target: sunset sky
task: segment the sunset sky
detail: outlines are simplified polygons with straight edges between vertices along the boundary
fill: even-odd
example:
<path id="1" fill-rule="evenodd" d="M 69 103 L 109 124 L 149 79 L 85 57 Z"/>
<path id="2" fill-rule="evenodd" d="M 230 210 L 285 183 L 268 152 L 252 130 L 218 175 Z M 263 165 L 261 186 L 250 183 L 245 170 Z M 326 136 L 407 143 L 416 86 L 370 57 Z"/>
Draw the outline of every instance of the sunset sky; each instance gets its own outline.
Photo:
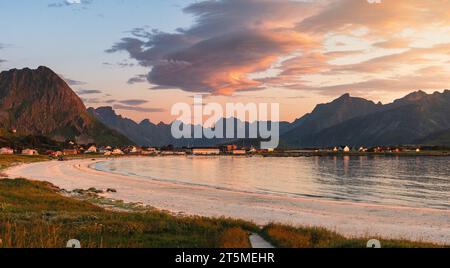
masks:
<path id="1" fill-rule="evenodd" d="M 281 104 L 281 120 L 291 121 L 312 110 L 317 103 L 328 102 L 345 93 L 386 103 L 418 89 L 430 92 L 450 88 L 450 0 L 382 0 L 380 4 L 370 0 L 219 0 L 213 1 L 157 0 L 0 0 L 0 71 L 16 68 L 48 66 L 63 77 L 79 95 L 88 107 L 113 106 L 118 113 L 135 120 L 150 119 L 154 122 L 174 120 L 169 111 L 175 102 L 192 102 L 193 94 L 203 94 L 206 102 L 255 102 L 259 103 L 276 102 Z"/>

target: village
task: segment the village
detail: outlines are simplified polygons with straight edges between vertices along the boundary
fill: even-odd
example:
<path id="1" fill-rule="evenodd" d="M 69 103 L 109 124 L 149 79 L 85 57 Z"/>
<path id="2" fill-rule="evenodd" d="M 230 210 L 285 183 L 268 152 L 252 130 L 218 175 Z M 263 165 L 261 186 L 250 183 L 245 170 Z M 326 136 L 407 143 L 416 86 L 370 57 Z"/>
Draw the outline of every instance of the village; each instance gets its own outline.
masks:
<path id="1" fill-rule="evenodd" d="M 90 155 L 110 157 L 115 156 L 184 156 L 188 155 L 199 156 L 217 156 L 222 155 L 227 156 L 250 156 L 254 155 L 271 156 L 302 156 L 350 154 L 362 155 L 367 154 L 420 154 L 425 151 L 430 152 L 435 152 L 439 149 L 432 147 L 404 146 L 394 147 L 384 146 L 382 147 L 378 146 L 369 148 L 365 147 L 335 146 L 337 147 L 320 149 L 314 148 L 294 150 L 295 149 L 258 149 L 254 147 L 240 147 L 234 144 L 211 147 L 176 148 L 170 145 L 161 148 L 151 147 L 127 146 L 123 147 L 103 146 L 98 146 L 94 144 L 84 145 L 79 145 L 74 142 L 68 142 L 67 145 L 59 150 L 47 150 L 39 148 L 33 148 L 17 149 L 9 147 L 0 148 L 0 155 L 22 155 L 29 156 L 46 155 L 52 158 L 63 159 L 64 157 L 82 155 Z M 442 154 L 446 155 L 449 153 L 445 152 Z"/>

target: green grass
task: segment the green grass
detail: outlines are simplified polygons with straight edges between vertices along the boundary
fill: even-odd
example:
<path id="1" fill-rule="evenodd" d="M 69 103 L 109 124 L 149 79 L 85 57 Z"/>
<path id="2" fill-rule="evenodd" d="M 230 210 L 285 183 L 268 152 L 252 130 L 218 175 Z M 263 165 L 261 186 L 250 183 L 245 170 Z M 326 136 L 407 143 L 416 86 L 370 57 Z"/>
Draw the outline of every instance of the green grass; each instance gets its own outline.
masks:
<path id="1" fill-rule="evenodd" d="M 44 161 L 49 160 L 49 156 L 33 156 L 13 155 L 0 155 L 0 171 L 14 165 L 20 164 L 31 163 L 40 162 Z"/>
<path id="2" fill-rule="evenodd" d="M 323 228 L 315 228 L 311 227 L 307 228 L 303 227 L 297 227 L 275 224 L 271 224 L 263 228 L 263 236 L 275 246 L 281 248 L 365 248 L 369 239 L 378 239 L 381 243 L 383 248 L 436 248 L 440 246 L 431 243 L 413 242 L 405 240 L 392 240 L 373 237 L 367 238 L 347 238 L 335 232 L 327 230 Z"/>
<path id="3" fill-rule="evenodd" d="M 48 183 L 30 181 L 22 179 L 0 181 L 0 236 L 1 242 L 0 247 L 27 248 L 63 248 L 69 239 L 77 239 L 81 241 L 83 247 L 94 248 L 119 248 L 123 247 L 144 248 L 214 248 L 226 247 L 231 244 L 235 247 L 247 247 L 249 243 L 236 243 L 236 237 L 232 236 L 236 231 L 240 234 L 257 230 L 256 226 L 247 222 L 229 219 L 212 219 L 200 217 L 184 217 L 174 216 L 155 210 L 149 210 L 138 212 L 116 212 L 104 209 L 89 202 L 62 196 L 57 188 Z"/>

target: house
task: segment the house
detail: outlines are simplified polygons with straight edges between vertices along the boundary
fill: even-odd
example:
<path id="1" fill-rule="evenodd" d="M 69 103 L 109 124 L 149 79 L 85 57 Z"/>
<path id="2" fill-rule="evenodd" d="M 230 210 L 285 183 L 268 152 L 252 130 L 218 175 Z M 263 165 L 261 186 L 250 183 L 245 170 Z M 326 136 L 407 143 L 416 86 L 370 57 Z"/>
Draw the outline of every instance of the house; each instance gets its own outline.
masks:
<path id="1" fill-rule="evenodd" d="M 343 149 L 343 152 L 347 153 L 351 151 L 351 150 L 349 146 L 345 146 Z"/>
<path id="2" fill-rule="evenodd" d="M 26 149 L 22 150 L 21 154 L 23 155 L 34 156 L 39 155 L 38 151 L 33 149 Z"/>
<path id="3" fill-rule="evenodd" d="M 66 149 L 64 150 L 63 151 L 63 155 L 65 156 L 74 155 L 78 155 L 79 153 L 79 151 L 75 149 Z"/>
<path id="4" fill-rule="evenodd" d="M 339 152 L 339 148 L 335 147 L 333 148 L 333 152 Z"/>
<path id="5" fill-rule="evenodd" d="M 102 154 L 104 154 L 104 156 L 111 156 L 112 154 L 112 152 L 110 151 L 106 151 Z"/>
<path id="6" fill-rule="evenodd" d="M 135 146 L 129 146 L 131 147 L 127 147 L 124 151 L 129 154 L 137 154 L 141 153 L 142 149 Z"/>
<path id="7" fill-rule="evenodd" d="M 220 155 L 220 149 L 218 148 L 193 148 L 192 151 L 193 155 Z"/>
<path id="8" fill-rule="evenodd" d="M 124 155 L 125 154 L 122 150 L 117 148 L 118 149 L 114 149 L 112 152 L 112 155 Z"/>
<path id="9" fill-rule="evenodd" d="M 3 147 L 5 148 L 0 148 L 0 155 L 12 155 L 14 154 L 14 150 L 8 147 Z"/>
<path id="10" fill-rule="evenodd" d="M 237 145 L 224 145 L 226 146 L 222 146 L 221 148 L 224 153 L 232 153 L 233 151 L 238 149 Z"/>
<path id="11" fill-rule="evenodd" d="M 63 155 L 64 154 L 60 151 L 58 151 L 48 150 L 45 154 L 49 156 L 55 157 L 59 157 Z"/>
<path id="12" fill-rule="evenodd" d="M 245 155 L 247 154 L 246 150 L 240 150 L 236 149 L 232 151 L 232 154 L 235 155 Z"/>
<path id="13" fill-rule="evenodd" d="M 152 148 L 148 148 L 141 151 L 141 154 L 144 155 L 155 155 L 159 153 L 159 152 L 156 148 L 150 147 Z"/>
<path id="14" fill-rule="evenodd" d="M 90 146 L 85 152 L 87 154 L 89 154 L 94 153 L 94 154 L 98 152 L 98 150 L 96 146 L 94 145 Z"/>
<path id="15" fill-rule="evenodd" d="M 359 152 L 368 152 L 368 149 L 364 147 L 360 147 L 359 150 Z"/>

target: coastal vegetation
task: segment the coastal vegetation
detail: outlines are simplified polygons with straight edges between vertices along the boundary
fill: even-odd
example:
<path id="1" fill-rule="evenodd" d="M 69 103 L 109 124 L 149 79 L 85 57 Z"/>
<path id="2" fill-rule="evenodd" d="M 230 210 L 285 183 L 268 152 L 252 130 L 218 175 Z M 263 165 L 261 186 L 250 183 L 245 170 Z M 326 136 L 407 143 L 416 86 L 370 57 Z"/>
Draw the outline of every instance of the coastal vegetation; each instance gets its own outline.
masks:
<path id="1" fill-rule="evenodd" d="M 263 228 L 262 232 L 263 236 L 275 246 L 281 248 L 362 248 L 367 247 L 367 242 L 371 239 L 365 238 L 347 238 L 335 232 L 323 228 L 313 227 L 295 227 L 277 224 L 269 224 Z M 431 243 L 415 242 L 404 240 L 393 240 L 378 238 L 384 248 L 435 248 L 440 246 Z"/>

